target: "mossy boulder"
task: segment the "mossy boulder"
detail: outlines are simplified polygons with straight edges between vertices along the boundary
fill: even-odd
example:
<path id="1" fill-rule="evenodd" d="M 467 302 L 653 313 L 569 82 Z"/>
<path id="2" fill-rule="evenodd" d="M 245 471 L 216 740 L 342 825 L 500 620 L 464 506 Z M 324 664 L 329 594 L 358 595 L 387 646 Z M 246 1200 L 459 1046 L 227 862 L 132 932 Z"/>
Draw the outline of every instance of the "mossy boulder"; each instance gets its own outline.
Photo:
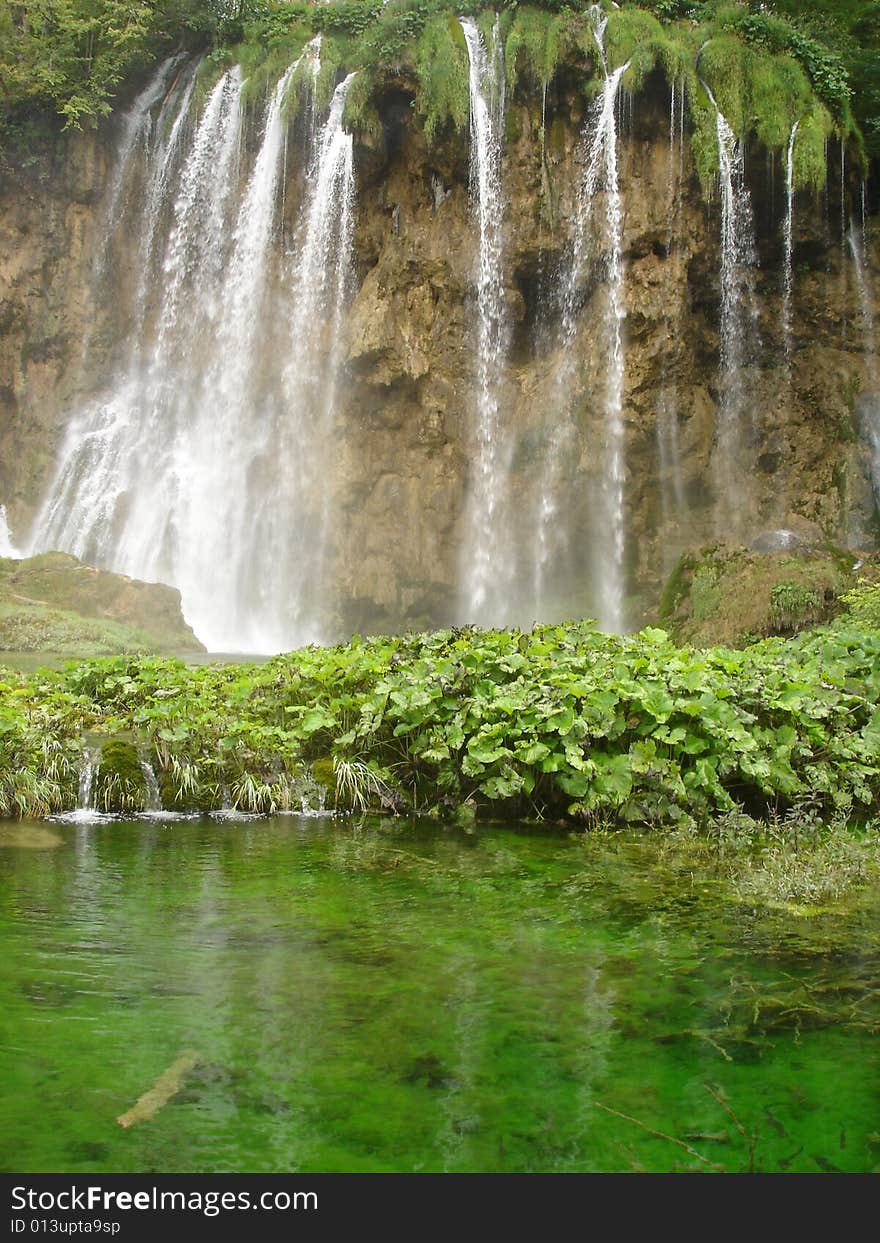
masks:
<path id="1" fill-rule="evenodd" d="M 96 778 L 96 803 L 103 811 L 124 813 L 143 809 L 146 802 L 146 784 L 135 741 L 127 736 L 116 736 L 102 742 Z"/>
<path id="2" fill-rule="evenodd" d="M 838 598 L 856 583 L 855 556 L 834 548 L 817 549 L 804 546 L 767 551 L 719 545 L 681 555 L 665 585 L 659 608 L 660 623 L 679 641 L 701 646 L 721 644 L 739 646 L 770 636 L 786 636 L 830 620 L 842 609 Z"/>
<path id="3" fill-rule="evenodd" d="M 327 757 L 318 759 L 312 762 L 310 772 L 312 779 L 320 787 L 331 802 L 335 799 L 337 783 L 332 758 Z"/>
<path id="4" fill-rule="evenodd" d="M 179 591 L 162 584 L 147 583 L 92 567 L 67 554 L 52 552 L 20 560 L 0 559 L 0 650 L 21 652 L 46 651 L 80 657 L 124 653 L 184 653 L 204 650 L 182 616 Z"/>

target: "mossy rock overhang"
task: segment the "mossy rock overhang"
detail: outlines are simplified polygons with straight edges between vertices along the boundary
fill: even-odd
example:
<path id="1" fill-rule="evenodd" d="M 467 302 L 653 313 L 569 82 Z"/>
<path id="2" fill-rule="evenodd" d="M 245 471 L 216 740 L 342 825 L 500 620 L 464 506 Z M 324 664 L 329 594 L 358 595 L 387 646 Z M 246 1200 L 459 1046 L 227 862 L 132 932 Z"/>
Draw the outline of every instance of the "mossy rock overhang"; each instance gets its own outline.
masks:
<path id="1" fill-rule="evenodd" d="M 0 648 L 7 650 L 33 650 L 29 639 L 38 635 L 41 649 L 78 652 L 92 644 L 97 652 L 137 650 L 170 653 L 200 652 L 205 650 L 182 616 L 180 591 L 161 583 L 148 583 L 89 565 L 64 552 L 49 552 L 23 559 L 0 559 Z"/>
<path id="2" fill-rule="evenodd" d="M 785 531 L 767 532 L 756 538 L 750 547 L 719 544 L 683 553 L 664 586 L 659 609 L 659 620 L 679 642 L 703 646 L 723 645 L 740 646 L 771 636 L 786 636 L 830 620 L 841 611 L 838 597 L 854 586 L 866 563 L 876 564 L 880 573 L 880 558 L 875 554 L 865 558 L 830 545 L 816 546 L 797 533 Z"/>

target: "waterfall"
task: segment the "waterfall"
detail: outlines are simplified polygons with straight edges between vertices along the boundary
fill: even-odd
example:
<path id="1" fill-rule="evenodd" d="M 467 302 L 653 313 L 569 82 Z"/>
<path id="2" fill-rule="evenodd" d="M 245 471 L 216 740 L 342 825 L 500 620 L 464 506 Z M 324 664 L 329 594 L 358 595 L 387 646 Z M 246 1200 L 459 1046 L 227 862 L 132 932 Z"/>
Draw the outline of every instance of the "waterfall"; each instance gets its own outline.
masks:
<path id="1" fill-rule="evenodd" d="M 859 300 L 868 389 L 859 402 L 863 438 L 867 443 L 871 457 L 871 478 L 876 506 L 880 511 L 880 367 L 878 363 L 875 327 L 876 313 L 873 282 L 868 266 L 867 257 L 865 220 L 864 215 L 858 232 L 851 221 L 848 236 Z"/>
<path id="2" fill-rule="evenodd" d="M 215 224 L 215 203 L 229 199 L 240 122 L 239 103 L 242 81 L 237 69 L 226 72 L 209 95 L 181 169 L 164 262 L 152 282 L 143 277 L 130 330 L 133 355 L 110 394 L 85 407 L 70 423 L 58 474 L 35 527 L 34 548 L 62 548 L 88 561 L 148 580 L 170 581 L 186 596 L 193 575 L 203 579 L 197 533 L 187 528 L 181 502 L 199 504 L 200 448 L 194 453 L 186 433 L 198 411 L 203 350 L 198 347 L 215 336 L 213 276 L 221 275 L 216 253 L 225 250 L 223 219 Z M 148 220 L 158 216 L 156 183 L 168 180 L 168 149 L 162 144 L 157 148 L 143 207 Z M 147 305 L 151 300 L 159 303 L 155 339 L 137 329 L 148 318 Z M 170 133 L 180 133 L 189 93 L 187 88 Z"/>
<path id="3" fill-rule="evenodd" d="M 747 448 L 744 423 L 752 423 L 753 413 L 748 408 L 745 370 L 754 346 L 756 331 L 752 269 L 756 261 L 751 199 L 745 180 L 745 164 L 742 143 L 738 141 L 707 87 L 703 84 L 716 111 L 716 119 L 721 197 L 721 274 L 719 395 L 713 463 L 716 491 L 716 520 L 721 538 L 737 534 L 748 509 L 749 479 L 745 465 Z"/>
<path id="4" fill-rule="evenodd" d="M 144 328 L 155 256 L 156 234 L 169 189 L 172 172 L 182 144 L 194 91 L 197 65 L 190 65 L 182 83 L 178 82 L 163 104 L 154 129 L 154 140 L 149 162 L 146 197 L 138 226 L 140 240 L 138 266 L 139 277 L 135 288 L 134 303 L 135 319 L 133 341 L 137 339 Z"/>
<path id="5" fill-rule="evenodd" d="M 21 555 L 13 543 L 8 523 L 7 512 L 5 504 L 0 504 L 0 557 L 6 558 L 19 559 Z"/>
<path id="6" fill-rule="evenodd" d="M 537 522 L 535 583 L 538 606 L 543 606 L 546 580 L 553 563 L 563 552 L 564 536 L 558 518 L 558 494 L 565 457 L 575 435 L 574 422 L 558 413 L 569 406 L 577 362 L 575 340 L 578 331 L 582 284 L 589 251 L 594 203 L 601 188 L 604 192 L 605 302 L 602 312 L 604 359 L 603 427 L 601 451 L 602 480 L 598 491 L 592 552 L 594 586 L 598 594 L 598 621 L 605 630 L 619 631 L 623 626 L 624 508 L 625 466 L 623 408 L 624 355 L 623 320 L 625 316 L 622 241 L 623 210 L 618 175 L 616 107 L 620 83 L 630 61 L 609 74 L 604 49 L 604 34 L 607 18 L 594 8 L 594 33 L 604 73 L 603 89 L 592 106 L 585 131 L 585 172 L 579 184 L 570 258 L 561 290 L 561 358 L 556 377 L 558 398 L 539 495 Z"/>
<path id="7" fill-rule="evenodd" d="M 212 650 L 273 651 L 322 638 L 329 592 L 325 553 L 329 538 L 330 436 L 342 320 L 350 275 L 354 192 L 352 138 L 342 130 L 342 114 L 351 76 L 337 88 L 325 125 L 318 128 L 305 116 L 306 138 L 314 148 L 304 172 L 303 203 L 292 254 L 285 256 L 277 240 L 286 137 L 285 104 L 291 89 L 314 90 L 320 40 L 314 39 L 281 77 L 266 102 L 258 151 L 242 177 L 241 71 L 235 67 L 222 75 L 192 118 L 192 77 L 180 81 L 155 122 L 139 212 L 141 277 L 127 325 L 128 354 L 106 391 L 73 413 L 50 487 L 33 527 L 31 549 L 61 548 L 106 568 L 179 587 L 185 616 L 203 642 Z M 127 239 L 133 229 L 128 219 L 118 225 Z M 303 60 L 310 72 L 294 76 Z"/>
<path id="8" fill-rule="evenodd" d="M 166 93 L 168 81 L 172 73 L 184 60 L 183 53 L 176 53 L 162 63 L 124 116 L 116 146 L 113 174 L 106 200 L 104 215 L 104 229 L 96 266 L 101 273 L 107 257 L 107 244 L 122 208 L 123 193 L 132 160 L 139 151 L 147 148 L 153 129 L 153 109 Z"/>
<path id="9" fill-rule="evenodd" d="M 348 92 L 355 76 L 352 72 L 336 88 L 326 122 L 317 135 L 307 199 L 287 279 L 293 293 L 289 360 L 283 376 L 287 406 L 295 416 L 277 427 L 275 449 L 290 481 L 290 506 L 283 523 L 300 532 L 301 540 L 291 572 L 297 584 L 289 602 L 292 618 L 303 641 L 316 642 L 325 626 L 323 614 L 332 604 L 333 590 L 327 565 L 332 537 L 329 479 L 336 450 L 333 433 L 342 342 L 342 318 L 351 285 L 354 194 L 353 138 L 343 128 L 342 119 Z M 287 536 L 278 509 L 266 505 L 262 515 L 268 540 L 281 550 Z"/>
<path id="10" fill-rule="evenodd" d="M 473 209 L 478 222 L 479 242 L 476 281 L 476 344 L 477 388 L 474 460 L 463 544 L 463 609 L 467 620 L 484 624 L 500 624 L 509 610 L 515 569 L 509 526 L 503 515 L 510 451 L 500 417 L 499 392 L 508 341 L 508 324 L 504 306 L 501 166 L 504 135 L 504 73 L 502 45 L 497 19 L 488 48 L 472 18 L 462 16 L 460 23 L 468 49 L 470 105 L 470 178 Z"/>
<path id="11" fill-rule="evenodd" d="M 792 308 L 793 284 L 794 189 L 793 158 L 795 141 L 799 122 L 795 122 L 791 130 L 787 153 L 786 174 L 786 213 L 784 229 L 783 319 L 783 334 L 786 368 L 790 381 L 792 352 Z"/>
<path id="12" fill-rule="evenodd" d="M 680 553 L 669 532 L 681 521 L 685 508 L 685 502 L 678 428 L 678 397 L 676 385 L 670 378 L 670 352 L 680 338 L 684 292 L 676 278 L 678 274 L 673 264 L 673 256 L 681 242 L 684 134 L 682 126 L 684 113 L 685 90 L 683 80 L 679 89 L 678 108 L 676 83 L 671 86 L 668 154 L 665 307 L 666 337 L 671 346 L 663 353 L 661 382 L 657 413 L 657 439 L 661 484 L 661 502 L 663 522 L 667 529 L 663 543 L 665 563 L 668 569 Z"/>

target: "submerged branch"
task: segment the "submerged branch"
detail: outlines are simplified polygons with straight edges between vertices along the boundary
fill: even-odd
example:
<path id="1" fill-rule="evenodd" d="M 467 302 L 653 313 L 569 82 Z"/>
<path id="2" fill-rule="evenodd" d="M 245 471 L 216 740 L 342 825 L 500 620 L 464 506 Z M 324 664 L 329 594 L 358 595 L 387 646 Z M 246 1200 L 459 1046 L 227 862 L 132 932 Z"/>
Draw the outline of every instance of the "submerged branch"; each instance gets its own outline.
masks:
<path id="1" fill-rule="evenodd" d="M 635 1125 L 654 1137 L 668 1141 L 687 1151 L 689 1155 L 708 1167 L 718 1172 L 727 1172 L 725 1166 L 710 1161 L 687 1143 L 671 1135 L 654 1129 L 639 1120 L 598 1102 L 594 1102 L 595 1106 L 603 1111 Z"/>

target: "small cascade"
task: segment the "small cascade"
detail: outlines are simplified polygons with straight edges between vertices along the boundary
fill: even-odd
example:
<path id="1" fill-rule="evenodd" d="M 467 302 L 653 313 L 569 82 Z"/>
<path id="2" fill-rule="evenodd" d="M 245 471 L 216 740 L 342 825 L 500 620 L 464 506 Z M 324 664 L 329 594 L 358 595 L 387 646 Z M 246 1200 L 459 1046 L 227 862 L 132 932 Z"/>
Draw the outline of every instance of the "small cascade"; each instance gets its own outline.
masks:
<path id="1" fill-rule="evenodd" d="M 792 355 L 792 318 L 793 272 L 794 203 L 795 199 L 794 188 L 793 157 L 798 121 L 792 127 L 787 151 L 786 174 L 786 212 L 784 228 L 783 314 L 783 334 L 786 369 L 790 380 Z"/>
<path id="2" fill-rule="evenodd" d="M 99 762 L 100 752 L 95 753 L 88 748 L 84 755 L 83 764 L 79 775 L 78 794 L 78 805 L 77 810 L 86 811 L 93 810 L 94 786 L 95 776 Z"/>
<path id="3" fill-rule="evenodd" d="M 148 751 L 139 745 L 138 750 L 138 763 L 144 778 L 145 798 L 145 812 L 149 815 L 160 816 L 164 814 L 159 784 Z"/>
<path id="4" fill-rule="evenodd" d="M 497 20 L 488 47 L 472 17 L 461 17 L 460 23 L 468 49 L 470 102 L 470 174 L 472 205 L 479 232 L 475 318 L 477 389 L 474 461 L 462 549 L 463 612 L 467 621 L 483 624 L 499 624 L 508 618 L 516 563 L 508 525 L 503 516 L 510 450 L 500 416 L 499 394 L 509 332 L 504 303 L 502 218 L 503 204 L 501 172 L 505 110 L 503 48 Z"/>
<path id="5" fill-rule="evenodd" d="M 102 743 L 90 737 L 84 740 L 82 758 L 79 771 L 77 805 L 74 811 L 58 819 L 67 819 L 73 821 L 95 821 L 104 818 L 102 813 L 97 811 L 95 805 L 97 778 L 101 763 Z"/>
<path id="6" fill-rule="evenodd" d="M 747 508 L 749 477 L 743 468 L 746 461 L 747 427 L 752 424 L 754 413 L 749 406 L 745 371 L 756 343 L 753 271 L 756 259 L 751 198 L 745 180 L 744 151 L 709 91 L 703 83 L 716 114 L 721 200 L 721 274 L 719 395 L 713 463 L 716 492 L 716 522 L 720 537 L 737 535 Z"/>
<path id="7" fill-rule="evenodd" d="M 667 349 L 663 354 L 661 383 L 657 411 L 657 440 L 661 487 L 662 518 L 666 534 L 663 543 L 667 572 L 680 553 L 678 547 L 669 534 L 680 525 L 686 509 L 679 440 L 677 387 L 670 373 L 670 353 Z M 671 86 L 668 156 L 666 261 L 667 267 L 665 294 L 667 342 L 679 342 L 684 306 L 683 291 L 677 278 L 679 271 L 674 264 L 673 257 L 681 242 L 684 134 L 683 129 L 685 87 L 683 82 Z"/>
<path id="8" fill-rule="evenodd" d="M 0 557 L 15 559 L 20 559 L 21 554 L 14 545 L 8 523 L 6 506 L 0 503 Z"/>
<path id="9" fill-rule="evenodd" d="M 597 616 L 602 628 L 618 632 L 623 626 L 624 504 L 625 470 L 623 405 L 624 358 L 623 321 L 625 317 L 622 242 L 623 209 L 618 176 L 616 108 L 621 79 L 629 67 L 629 60 L 612 73 L 608 72 L 603 37 L 608 18 L 597 8 L 593 8 L 594 33 L 604 73 L 604 85 L 591 110 L 585 133 L 585 171 L 579 187 L 570 258 L 561 293 L 561 359 L 555 380 L 559 397 L 550 436 L 538 503 L 535 578 L 538 608 L 543 610 L 546 581 L 554 563 L 563 553 L 564 535 L 558 517 L 558 494 L 565 457 L 577 433 L 572 418 L 557 414 L 570 406 L 578 359 L 575 343 L 581 306 L 581 287 L 592 242 L 594 205 L 600 189 L 604 192 L 604 217 L 600 222 L 605 250 L 605 300 L 603 308 L 604 363 L 603 430 L 601 450 L 602 478 L 596 501 L 592 552 L 594 585 L 598 600 Z"/>

